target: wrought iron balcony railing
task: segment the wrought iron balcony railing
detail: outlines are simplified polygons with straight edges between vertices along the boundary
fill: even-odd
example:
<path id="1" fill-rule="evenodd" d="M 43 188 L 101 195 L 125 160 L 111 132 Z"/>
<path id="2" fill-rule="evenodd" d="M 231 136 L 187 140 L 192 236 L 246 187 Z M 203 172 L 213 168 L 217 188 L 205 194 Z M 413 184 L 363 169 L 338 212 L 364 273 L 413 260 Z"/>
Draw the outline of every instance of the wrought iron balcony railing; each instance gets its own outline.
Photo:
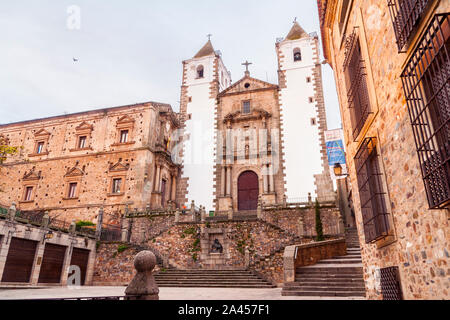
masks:
<path id="1" fill-rule="evenodd" d="M 431 0 L 388 0 L 388 5 L 390 12 L 397 41 L 398 49 L 399 52 L 403 52 L 404 49 L 419 23 L 422 16 L 424 12 Z"/>

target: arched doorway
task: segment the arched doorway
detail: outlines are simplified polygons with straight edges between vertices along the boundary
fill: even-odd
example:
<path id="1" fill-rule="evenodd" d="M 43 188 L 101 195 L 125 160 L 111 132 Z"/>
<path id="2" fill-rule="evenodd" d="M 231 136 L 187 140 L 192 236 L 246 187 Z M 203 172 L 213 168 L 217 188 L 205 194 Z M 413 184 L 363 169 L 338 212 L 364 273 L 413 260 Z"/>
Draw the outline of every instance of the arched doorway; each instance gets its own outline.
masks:
<path id="1" fill-rule="evenodd" d="M 238 210 L 256 210 L 258 201 L 259 190 L 258 181 L 258 177 L 256 173 L 252 171 L 245 171 L 239 176 L 238 181 Z"/>

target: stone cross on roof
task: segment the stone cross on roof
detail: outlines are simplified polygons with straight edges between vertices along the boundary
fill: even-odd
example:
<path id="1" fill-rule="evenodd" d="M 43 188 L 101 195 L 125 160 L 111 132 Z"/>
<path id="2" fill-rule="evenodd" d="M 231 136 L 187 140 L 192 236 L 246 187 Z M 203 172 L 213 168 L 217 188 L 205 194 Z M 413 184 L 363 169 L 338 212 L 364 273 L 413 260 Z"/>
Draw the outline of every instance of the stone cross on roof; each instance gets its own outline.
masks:
<path id="1" fill-rule="evenodd" d="M 208 34 L 207 36 L 209 41 L 211 38 L 212 34 Z"/>
<path id="2" fill-rule="evenodd" d="M 241 64 L 246 66 L 246 69 L 245 74 L 248 75 L 249 75 L 249 71 L 248 69 L 249 65 L 253 64 L 251 63 L 246 60 L 244 63 Z"/>

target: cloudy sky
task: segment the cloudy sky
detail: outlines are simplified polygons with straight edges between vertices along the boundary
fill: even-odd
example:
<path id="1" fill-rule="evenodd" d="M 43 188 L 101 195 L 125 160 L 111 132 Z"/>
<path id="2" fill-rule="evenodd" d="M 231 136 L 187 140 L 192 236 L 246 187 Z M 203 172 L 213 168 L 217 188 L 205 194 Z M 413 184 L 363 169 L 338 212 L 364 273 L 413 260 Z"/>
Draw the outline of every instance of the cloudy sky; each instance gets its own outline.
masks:
<path id="1" fill-rule="evenodd" d="M 193 1 L 177 0 L 39 0 L 0 1 L 0 124 L 63 114 L 148 101 L 169 102 L 178 112 L 181 80 L 182 61 L 191 58 L 207 41 L 206 35 L 211 33 L 214 47 L 222 52 L 224 62 L 232 74 L 233 81 L 239 80 L 243 75 L 244 67 L 240 64 L 247 59 L 254 63 L 250 68 L 252 76 L 277 84 L 277 62 L 274 45 L 277 37 L 286 37 L 295 17 L 307 32 L 319 31 L 317 4 L 315 0 L 197 0 Z M 324 88 L 329 129 L 339 128 L 341 124 L 333 75 L 329 66 L 324 66 Z M 80 9 L 80 25 L 73 7 Z"/>

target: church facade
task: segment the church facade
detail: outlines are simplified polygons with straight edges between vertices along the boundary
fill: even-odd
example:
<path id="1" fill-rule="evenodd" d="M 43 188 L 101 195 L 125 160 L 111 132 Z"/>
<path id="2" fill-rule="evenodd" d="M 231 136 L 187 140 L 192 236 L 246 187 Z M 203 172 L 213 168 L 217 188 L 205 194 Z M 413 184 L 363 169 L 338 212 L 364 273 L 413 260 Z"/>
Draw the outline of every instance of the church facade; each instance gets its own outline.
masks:
<path id="1" fill-rule="evenodd" d="M 255 210 L 259 200 L 267 204 L 277 204 L 290 199 L 305 200 L 310 196 L 321 198 L 333 197 L 334 193 L 326 157 L 324 133 L 327 129 L 322 83 L 317 34 L 307 34 L 296 21 L 287 36 L 277 40 L 276 47 L 278 62 L 279 84 L 273 84 L 251 77 L 248 66 L 243 78 L 232 84 L 230 75 L 223 62 L 220 52 L 215 51 L 210 41 L 191 59 L 183 62 L 183 79 L 180 111 L 184 124 L 182 155 L 182 177 L 177 194 L 181 203 L 187 204 L 194 200 L 208 210 L 224 211 L 231 210 L 236 211 Z"/>

